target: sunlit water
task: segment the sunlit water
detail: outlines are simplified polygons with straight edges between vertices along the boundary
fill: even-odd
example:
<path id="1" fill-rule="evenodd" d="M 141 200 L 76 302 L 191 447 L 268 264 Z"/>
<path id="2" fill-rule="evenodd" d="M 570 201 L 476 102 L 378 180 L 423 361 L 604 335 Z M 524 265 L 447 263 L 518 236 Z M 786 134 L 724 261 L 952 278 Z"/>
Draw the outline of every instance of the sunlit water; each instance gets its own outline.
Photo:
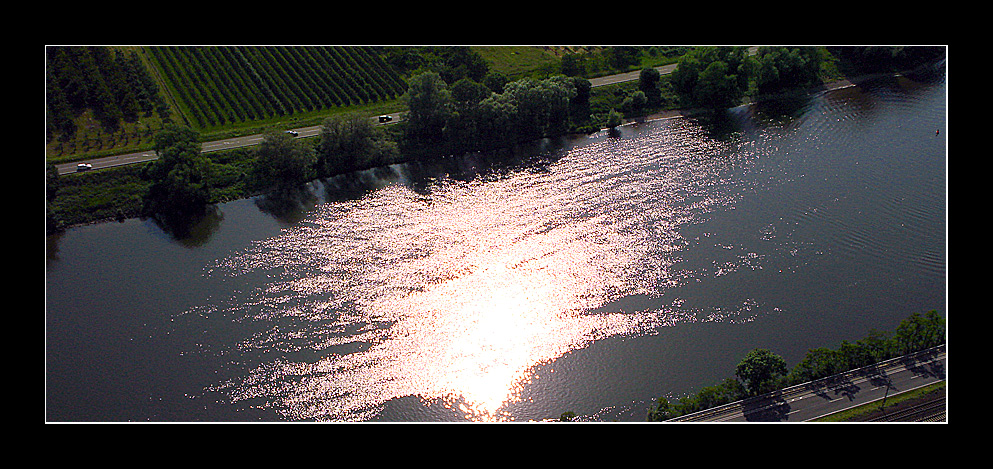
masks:
<path id="1" fill-rule="evenodd" d="M 432 172 L 403 165 L 362 173 L 376 189 L 338 197 L 343 178 L 312 186 L 318 199 L 293 221 L 275 225 L 264 212 L 245 215 L 245 201 L 229 204 L 212 238 L 189 249 L 150 233 L 131 245 L 166 243 L 159 251 L 132 253 L 135 271 L 149 277 L 168 276 L 169 287 L 186 291 L 170 296 L 156 280 L 140 281 L 137 290 L 155 290 L 135 321 L 122 334 L 149 337 L 128 352 L 156 354 L 161 363 L 131 377 L 81 378 L 87 366 L 50 365 L 49 382 L 66 396 L 49 405 L 50 419 L 138 420 L 515 421 L 548 418 L 570 409 L 586 420 L 642 420 L 653 397 L 689 392 L 732 375 L 734 363 L 751 347 L 771 348 L 793 362 L 807 349 L 860 338 L 871 328 L 890 330 L 910 312 L 944 308 L 944 135 L 944 80 L 925 85 L 904 80 L 816 95 L 785 116 L 745 107 L 732 110 L 730 122 L 716 125 L 685 117 L 626 126 L 614 137 L 605 132 L 548 148 L 526 164 L 492 169 L 480 154 L 458 158 Z M 75 308 L 102 310 L 58 279 L 84 271 L 60 266 L 63 260 L 48 263 L 50 347 L 60 348 L 72 327 L 50 325 Z M 147 405 L 137 395 L 125 400 L 126 411 L 60 411 L 62 406 L 95 394 L 85 386 L 113 389 L 135 379 L 147 381 Z M 197 371 L 183 379 L 184 398 L 163 397 L 157 372 L 181 374 L 185 366 Z M 72 256 L 72 238 L 83 228 L 60 239 L 59 257 Z M 100 332 L 104 345 L 76 346 L 106 348 L 123 338 Z M 155 231 L 145 222 L 130 221 L 119 228 Z M 141 308 L 113 303 L 118 315 Z"/>

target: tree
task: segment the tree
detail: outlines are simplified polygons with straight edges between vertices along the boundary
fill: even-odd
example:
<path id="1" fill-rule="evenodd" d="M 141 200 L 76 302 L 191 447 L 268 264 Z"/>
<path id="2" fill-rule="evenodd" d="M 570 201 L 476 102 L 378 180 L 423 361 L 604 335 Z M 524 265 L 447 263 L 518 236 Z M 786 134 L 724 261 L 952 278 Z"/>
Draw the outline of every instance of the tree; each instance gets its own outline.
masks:
<path id="1" fill-rule="evenodd" d="M 817 82 L 820 69 L 821 58 L 816 48 L 812 47 L 789 48 L 783 47 L 760 47 L 757 54 L 757 65 L 756 82 L 759 92 L 766 93 L 773 92 L 784 89 L 808 86 Z"/>
<path id="2" fill-rule="evenodd" d="M 424 72 L 410 78 L 408 91 L 405 97 L 409 111 L 407 116 L 405 129 L 407 140 L 416 145 L 426 145 L 441 142 L 444 127 L 450 115 L 451 94 L 446 84 L 436 72 Z"/>
<path id="3" fill-rule="evenodd" d="M 797 384 L 818 379 L 842 372 L 847 371 L 838 351 L 823 347 L 809 349 L 803 360 L 795 366 L 790 375 L 790 383 Z"/>
<path id="4" fill-rule="evenodd" d="M 647 420 L 650 421 L 665 421 L 671 418 L 678 416 L 678 414 L 673 406 L 668 401 L 665 397 L 659 397 L 658 402 L 649 409 Z"/>
<path id="5" fill-rule="evenodd" d="M 289 193 L 300 184 L 311 178 L 312 174 L 312 167 L 316 161 L 316 157 L 313 147 L 300 140 L 294 139 L 290 134 L 271 129 L 264 133 L 262 142 L 254 149 L 255 161 L 252 172 L 257 187 L 276 193 Z"/>
<path id="6" fill-rule="evenodd" d="M 467 78 L 463 78 L 456 82 L 451 87 L 451 97 L 456 111 L 460 112 L 464 112 L 475 106 L 482 100 L 489 96 L 492 92 L 487 86 Z"/>
<path id="7" fill-rule="evenodd" d="M 568 53 L 563 55 L 560 61 L 560 70 L 562 74 L 572 77 L 583 75 L 582 59 L 580 54 Z"/>
<path id="8" fill-rule="evenodd" d="M 159 216 L 161 221 L 174 228 L 179 228 L 178 224 L 186 222 L 203 213 L 212 196 L 208 182 L 210 160 L 203 155 L 198 133 L 187 127 L 174 124 L 169 124 L 154 137 L 154 148 L 159 158 L 145 167 L 144 174 L 152 183 L 145 197 L 145 212 Z"/>
<path id="9" fill-rule="evenodd" d="M 660 81 L 660 72 L 654 68 L 643 68 L 639 75 L 639 90 L 643 92 L 648 100 L 648 104 L 654 106 L 659 104 L 661 100 L 661 91 L 658 86 Z"/>
<path id="10" fill-rule="evenodd" d="M 737 87 L 737 76 L 729 73 L 729 65 L 722 61 L 716 61 L 709 64 L 700 74 L 692 95 L 695 102 L 709 109 L 724 109 L 738 105 L 745 91 Z"/>
<path id="11" fill-rule="evenodd" d="M 625 69 L 630 66 L 637 64 L 639 60 L 638 57 L 639 51 L 636 47 L 624 46 L 615 46 L 609 48 L 607 52 L 610 65 L 616 69 Z"/>
<path id="12" fill-rule="evenodd" d="M 872 357 L 875 362 L 881 361 L 890 358 L 892 348 L 890 342 L 886 333 L 875 329 L 870 329 L 869 334 L 864 338 L 857 341 L 858 346 L 866 350 Z"/>
<path id="13" fill-rule="evenodd" d="M 317 149 L 316 165 L 318 173 L 323 176 L 343 173 L 371 166 L 376 159 L 377 149 L 374 129 L 371 122 L 368 118 L 358 114 L 339 115 L 329 117 L 323 121 Z"/>
<path id="14" fill-rule="evenodd" d="M 515 81 L 507 84 L 503 93 L 516 108 L 516 127 L 515 132 L 517 140 L 531 140 L 560 133 L 567 129 L 569 121 L 569 102 L 577 93 L 572 78 L 559 75 L 554 77 L 538 81 L 528 78 Z"/>
<path id="15" fill-rule="evenodd" d="M 468 78 L 474 81 L 482 81 L 489 70 L 489 66 L 485 59 L 477 52 L 469 47 L 461 46 L 457 47 L 447 47 L 441 48 L 441 55 L 443 63 L 438 72 L 443 79 L 448 83 L 453 83 L 463 78 Z"/>
<path id="16" fill-rule="evenodd" d="M 576 94 L 571 102 L 578 105 L 588 105 L 591 93 L 592 83 L 587 79 L 579 77 L 573 77 L 573 86 L 576 90 Z"/>
<path id="17" fill-rule="evenodd" d="M 621 124 L 624 116 L 613 108 L 609 110 L 606 121 L 607 126 L 612 129 L 616 127 Z"/>
<path id="18" fill-rule="evenodd" d="M 643 91 L 639 90 L 632 93 L 622 101 L 621 108 L 624 112 L 633 115 L 641 115 L 649 101 Z"/>
<path id="19" fill-rule="evenodd" d="M 738 105 L 748 87 L 749 80 L 756 67 L 756 62 L 747 56 L 747 49 L 743 47 L 701 47 L 693 50 L 682 57 L 673 73 L 671 78 L 674 88 L 686 104 L 695 104 L 713 110 L 724 109 Z"/>
<path id="20" fill-rule="evenodd" d="M 944 319 L 934 310 L 930 310 L 925 317 L 916 312 L 899 324 L 894 337 L 895 343 L 898 353 L 905 354 L 922 350 L 939 345 L 945 341 L 944 334 Z"/>
<path id="21" fill-rule="evenodd" d="M 507 129 L 513 128 L 517 113 L 517 108 L 508 95 L 494 93 L 478 103 L 475 111 L 474 128 L 477 134 L 476 141 L 479 148 L 494 148 L 503 147 L 513 144 L 516 138 L 515 134 Z"/>
<path id="22" fill-rule="evenodd" d="M 736 367 L 735 375 L 742 381 L 749 395 L 754 396 L 777 389 L 780 382 L 787 374 L 787 368 L 785 360 L 781 357 L 765 349 L 752 349 Z"/>
<path id="23" fill-rule="evenodd" d="M 699 74 L 702 69 L 702 65 L 697 53 L 691 52 L 681 57 L 676 67 L 670 75 L 671 82 L 675 90 L 681 98 L 688 102 L 692 96 Z"/>
<path id="24" fill-rule="evenodd" d="M 61 185 L 61 182 L 57 167 L 53 163 L 49 162 L 46 165 L 46 200 L 50 202 L 54 200 Z"/>
<path id="25" fill-rule="evenodd" d="M 483 79 L 482 83 L 495 93 L 502 93 L 505 84 L 509 81 L 506 76 L 499 72 L 490 70 Z"/>
<path id="26" fill-rule="evenodd" d="M 853 344 L 847 341 L 842 341 L 838 351 L 840 360 L 844 363 L 845 368 L 849 370 L 871 365 L 876 361 L 870 349 L 858 343 Z"/>

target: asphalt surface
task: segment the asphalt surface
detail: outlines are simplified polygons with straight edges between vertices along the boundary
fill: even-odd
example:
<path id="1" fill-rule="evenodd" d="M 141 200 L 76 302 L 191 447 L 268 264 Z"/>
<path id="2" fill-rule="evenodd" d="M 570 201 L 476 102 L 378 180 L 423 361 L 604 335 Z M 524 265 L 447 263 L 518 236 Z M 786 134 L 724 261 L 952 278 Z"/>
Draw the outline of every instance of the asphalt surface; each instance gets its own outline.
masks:
<path id="1" fill-rule="evenodd" d="M 150 161 L 158 158 L 154 150 L 143 151 L 113 156 L 89 159 L 56 165 L 60 175 L 77 172 L 77 165 L 84 163 L 92 165 L 90 171 L 123 165 Z M 252 135 L 207 142 L 202 143 L 202 152 L 209 152 L 255 145 L 261 142 L 263 137 L 261 134 Z M 307 127 L 288 129 L 298 132 L 297 138 L 313 137 L 319 134 L 321 130 L 321 125 Z M 397 122 L 402 118 L 400 113 L 388 114 L 393 117 L 392 121 L 382 124 L 378 123 L 378 116 L 372 118 L 379 126 Z"/>
<path id="2" fill-rule="evenodd" d="M 709 409 L 669 420 L 669 422 L 799 422 L 811 420 L 867 403 L 878 402 L 892 395 L 942 381 L 946 378 L 946 354 L 944 345 L 931 350 L 886 361 L 873 366 L 851 371 L 831 377 L 790 387 L 774 393 Z"/>
<path id="3" fill-rule="evenodd" d="M 77 164 L 90 164 L 94 170 L 123 165 L 150 161 L 156 159 L 155 151 L 149 150 L 139 152 L 91 159 L 56 165 L 60 175 L 77 172 Z M 230 149 L 258 144 L 262 139 L 262 135 L 252 135 L 203 143 L 203 152 L 207 152 Z M 595 87 L 635 80 L 639 80 L 640 70 L 590 79 L 591 85 Z M 319 135 L 321 126 L 312 126 L 286 130 L 293 130 L 299 133 L 297 139 Z M 670 73 L 675 69 L 676 63 L 655 68 L 662 74 Z M 402 119 L 401 114 L 390 114 L 394 119 L 386 124 L 395 123 Z M 758 47 L 749 47 L 749 54 L 754 56 Z M 377 117 L 373 117 L 376 123 L 379 124 Z"/>

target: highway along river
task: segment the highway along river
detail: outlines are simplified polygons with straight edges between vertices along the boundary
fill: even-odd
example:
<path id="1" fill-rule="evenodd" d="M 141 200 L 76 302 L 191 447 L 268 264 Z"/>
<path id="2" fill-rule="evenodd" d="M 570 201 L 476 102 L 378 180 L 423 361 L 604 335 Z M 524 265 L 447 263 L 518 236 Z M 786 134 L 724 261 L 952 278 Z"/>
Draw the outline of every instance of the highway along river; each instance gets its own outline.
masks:
<path id="1" fill-rule="evenodd" d="M 769 348 L 794 365 L 809 349 L 863 339 L 871 329 L 891 331 L 910 313 L 946 309 L 946 86 L 943 71 L 928 77 L 882 79 L 788 103 L 732 109 L 725 123 L 679 118 L 649 122 L 523 149 L 512 163 L 496 163 L 507 156 L 467 155 L 428 165 L 399 165 L 311 183 L 311 195 L 293 210 L 275 210 L 262 199 L 227 202 L 188 239 L 173 239 L 148 219 L 79 227 L 50 240 L 46 269 L 46 418 L 50 421 L 387 421 L 440 422 L 541 420 L 570 410 L 586 421 L 643 421 L 653 399 L 663 394 L 673 399 L 733 376 L 735 364 L 753 347 Z"/>

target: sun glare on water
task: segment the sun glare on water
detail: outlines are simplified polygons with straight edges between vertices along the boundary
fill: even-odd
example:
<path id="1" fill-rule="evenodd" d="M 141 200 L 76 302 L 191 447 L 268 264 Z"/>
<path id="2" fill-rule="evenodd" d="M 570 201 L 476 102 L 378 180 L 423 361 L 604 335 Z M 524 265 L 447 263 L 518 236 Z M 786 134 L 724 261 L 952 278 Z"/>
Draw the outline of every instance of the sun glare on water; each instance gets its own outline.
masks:
<path id="1" fill-rule="evenodd" d="M 430 404 L 439 403 L 463 414 L 467 420 L 511 420 L 503 408 L 518 399 L 536 367 L 600 338 L 650 329 L 667 320 L 664 311 L 590 313 L 620 295 L 653 294 L 654 287 L 669 280 L 667 254 L 681 243 L 674 227 L 690 219 L 686 205 L 673 204 L 666 185 L 691 185 L 707 171 L 685 169 L 652 175 L 628 170 L 660 155 L 632 155 L 594 164 L 579 157 L 559 164 L 559 171 L 523 173 L 493 181 L 440 182 L 426 196 L 402 185 L 389 186 L 358 200 L 322 205 L 304 222 L 217 265 L 232 276 L 259 271 L 271 272 L 274 280 L 248 300 L 234 299 L 228 313 L 269 324 L 269 332 L 254 335 L 237 345 L 239 350 L 265 352 L 268 357 L 246 375 L 211 388 L 230 396 L 231 401 L 259 402 L 293 420 L 367 420 L 376 416 L 387 402 L 413 395 Z M 315 350 L 318 358 L 296 359 L 292 351 Z"/>

